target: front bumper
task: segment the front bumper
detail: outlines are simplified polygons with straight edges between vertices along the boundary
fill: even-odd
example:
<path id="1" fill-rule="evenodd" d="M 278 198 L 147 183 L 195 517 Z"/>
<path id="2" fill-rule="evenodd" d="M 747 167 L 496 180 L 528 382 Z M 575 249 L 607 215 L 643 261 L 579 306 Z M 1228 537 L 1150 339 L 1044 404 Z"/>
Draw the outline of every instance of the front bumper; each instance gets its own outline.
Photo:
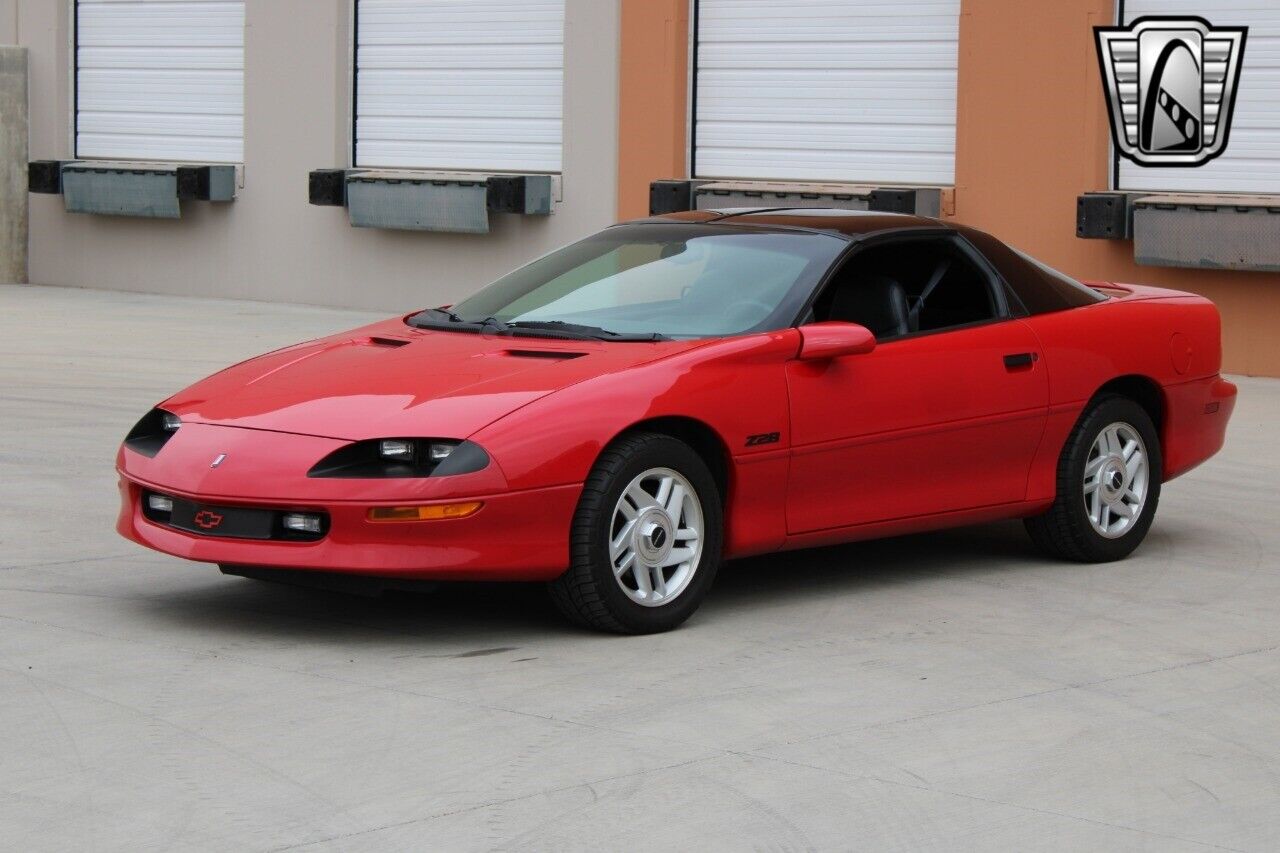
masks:
<path id="1" fill-rule="evenodd" d="M 291 505 L 278 502 L 240 501 L 189 493 L 120 476 L 121 508 L 116 527 L 121 536 L 157 551 L 192 560 L 212 563 L 298 569 L 395 578 L 442 580 L 553 580 L 568 566 L 568 532 L 582 485 L 568 485 L 528 491 L 476 496 L 485 505 L 467 518 L 411 522 L 369 522 L 368 508 L 381 504 L 364 502 L 334 502 Z M 328 513 L 329 528 L 323 538 L 313 542 L 230 538 L 186 532 L 146 518 L 140 498 L 148 490 L 204 504 Z"/>
<path id="2" fill-rule="evenodd" d="M 188 422 L 152 458 L 122 446 L 117 459 L 121 499 L 117 530 L 126 538 L 164 553 L 210 563 L 300 569 L 414 579 L 549 579 L 557 576 L 568 566 L 568 533 L 582 484 L 511 492 L 497 461 L 474 473 L 445 477 L 369 479 L 317 478 L 305 476 L 311 465 L 348 442 L 328 438 Z M 211 507 L 324 513 L 328 526 L 320 540 L 236 539 L 178 529 L 146 517 L 140 503 L 145 490 Z M 485 505 L 470 517 L 414 522 L 370 522 L 367 511 L 375 506 L 415 506 L 458 503 L 479 500 Z"/>

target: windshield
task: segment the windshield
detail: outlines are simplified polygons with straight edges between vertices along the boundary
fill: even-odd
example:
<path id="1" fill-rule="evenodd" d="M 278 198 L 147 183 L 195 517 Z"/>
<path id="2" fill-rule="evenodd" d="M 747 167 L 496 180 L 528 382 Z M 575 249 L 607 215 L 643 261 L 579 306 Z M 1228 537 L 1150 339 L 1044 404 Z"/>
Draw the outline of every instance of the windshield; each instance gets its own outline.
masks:
<path id="1" fill-rule="evenodd" d="M 736 226 L 648 223 L 616 226 L 554 252 L 502 278 L 446 312 L 434 310 L 414 316 L 413 324 L 439 328 L 539 331 L 635 339 L 718 337 L 789 326 L 798 308 L 847 243 L 842 238 L 818 233 L 774 231 Z"/>

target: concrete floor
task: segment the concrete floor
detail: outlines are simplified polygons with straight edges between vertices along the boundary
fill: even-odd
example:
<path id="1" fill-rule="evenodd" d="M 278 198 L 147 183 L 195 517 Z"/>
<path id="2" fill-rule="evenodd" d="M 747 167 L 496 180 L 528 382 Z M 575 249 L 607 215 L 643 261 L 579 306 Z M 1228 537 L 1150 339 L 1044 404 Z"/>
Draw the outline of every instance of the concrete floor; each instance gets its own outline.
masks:
<path id="1" fill-rule="evenodd" d="M 113 453 L 125 430 L 152 404 L 196 378 L 244 356 L 364 322 L 369 315 L 323 309 L 16 286 L 0 288 L 0 850 L 848 849 L 885 850 L 1280 850 L 1280 516 L 1278 512 L 1280 381 L 1246 379 L 1225 453 L 1168 488 L 1148 542 L 1126 563 L 1085 567 L 1054 563 L 1034 554 L 1017 523 L 756 559 L 726 566 L 709 601 L 683 630 L 663 636 L 618 639 L 567 629 L 534 586 L 471 586 L 373 601 L 255 583 L 141 549 L 116 537 Z"/>

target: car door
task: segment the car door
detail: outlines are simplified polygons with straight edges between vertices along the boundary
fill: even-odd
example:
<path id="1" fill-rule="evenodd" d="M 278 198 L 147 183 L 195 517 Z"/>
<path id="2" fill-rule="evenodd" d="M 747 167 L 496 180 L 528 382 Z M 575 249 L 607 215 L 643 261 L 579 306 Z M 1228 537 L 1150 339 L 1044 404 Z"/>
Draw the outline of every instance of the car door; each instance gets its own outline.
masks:
<path id="1" fill-rule="evenodd" d="M 1048 399 L 1047 375 L 1034 331 L 1010 314 L 1004 289 L 992 267 L 966 242 L 950 236 L 884 242 L 857 252 L 829 287 L 856 287 L 900 269 L 912 316 L 911 327 L 885 330 L 884 311 L 864 307 L 860 313 L 882 326 L 874 352 L 820 361 L 791 361 L 786 366 L 792 433 L 792 451 L 786 507 L 788 530 L 792 534 L 1018 502 L 1025 498 L 1029 468 L 1043 431 Z M 859 316 L 833 316 L 818 298 L 813 319 L 860 320 Z M 930 292 L 928 283 L 938 274 L 935 260 L 946 258 L 949 268 Z"/>

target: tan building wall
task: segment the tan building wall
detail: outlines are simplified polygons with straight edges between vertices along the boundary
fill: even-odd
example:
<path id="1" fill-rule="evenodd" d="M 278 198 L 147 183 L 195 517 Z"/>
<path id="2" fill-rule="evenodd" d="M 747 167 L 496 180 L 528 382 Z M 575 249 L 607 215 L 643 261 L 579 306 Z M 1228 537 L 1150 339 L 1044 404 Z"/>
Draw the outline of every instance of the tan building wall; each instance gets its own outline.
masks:
<path id="1" fill-rule="evenodd" d="M 151 220 L 67 214 L 59 196 L 31 196 L 30 278 L 33 282 L 156 292 L 400 310 L 451 301 L 535 257 L 614 221 L 617 206 L 619 6 L 617 0 L 567 0 L 565 46 L 563 200 L 552 217 L 493 216 L 494 230 L 488 235 L 452 235 L 351 228 L 344 210 L 307 204 L 307 174 L 310 169 L 347 167 L 350 100 L 350 0 L 248 0 L 245 35 L 245 182 L 230 204 L 185 203 L 181 221 Z M 0 0 L 0 26 L 15 30 L 10 40 L 29 47 L 31 59 L 31 157 L 38 159 L 68 159 L 71 155 L 70 1 L 61 0 Z"/>
<path id="2" fill-rule="evenodd" d="M 1196 292 L 1214 299 L 1224 318 L 1224 367 L 1231 372 L 1280 377 L 1280 274 L 1164 268 L 1135 265 L 1131 242 L 1075 238 L 1076 199 L 1083 192 L 1109 189 L 1109 131 L 1091 27 L 1115 22 L 1113 0 L 1056 0 L 1052 3 L 1021 0 L 963 0 L 960 30 L 955 219 L 989 231 L 1049 263 L 1079 277 L 1154 284 Z M 619 201 L 621 217 L 643 215 L 647 210 L 647 184 L 652 179 L 686 176 L 687 72 L 683 55 L 662 69 L 643 64 L 642 57 L 657 58 L 659 45 L 688 43 L 688 18 L 685 0 L 623 0 L 622 127 L 656 129 L 649 137 L 621 136 Z M 679 127 L 667 127 L 674 116 Z"/>

